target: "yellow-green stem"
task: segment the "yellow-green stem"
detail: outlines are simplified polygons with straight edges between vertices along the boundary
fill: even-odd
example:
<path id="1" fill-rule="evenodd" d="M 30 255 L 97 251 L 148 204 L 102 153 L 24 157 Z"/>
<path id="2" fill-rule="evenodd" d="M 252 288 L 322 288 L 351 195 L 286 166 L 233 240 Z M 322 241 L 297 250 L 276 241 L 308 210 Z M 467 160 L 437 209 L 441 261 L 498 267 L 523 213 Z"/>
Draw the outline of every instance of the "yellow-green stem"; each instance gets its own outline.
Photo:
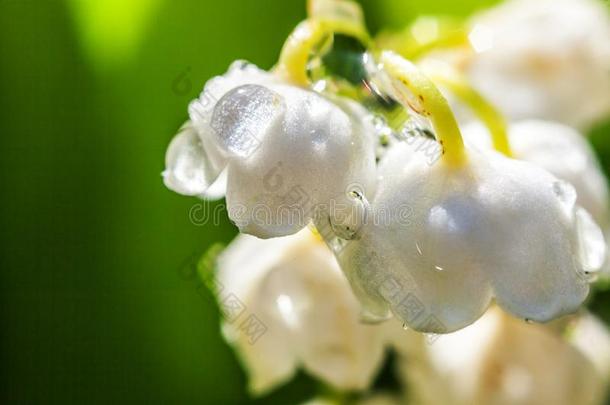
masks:
<path id="1" fill-rule="evenodd" d="M 309 84 L 310 80 L 307 74 L 307 65 L 310 57 L 316 48 L 322 44 L 325 39 L 336 33 L 355 37 L 364 44 L 368 46 L 371 41 L 363 22 L 358 18 L 357 7 L 353 11 L 352 16 L 333 15 L 331 10 L 327 7 L 319 10 L 309 18 L 298 25 L 290 35 L 283 46 L 277 66 L 277 73 L 285 79 L 298 85 L 305 86 Z M 310 13 L 314 7 L 310 5 Z"/>
<path id="2" fill-rule="evenodd" d="M 508 137 L 506 121 L 500 112 L 486 99 L 478 92 L 463 78 L 456 74 L 448 75 L 436 74 L 432 74 L 430 78 L 439 84 L 446 87 L 464 103 L 470 107 L 475 114 L 487 128 L 492 138 L 493 147 L 498 151 L 509 157 L 513 156 Z"/>
<path id="3" fill-rule="evenodd" d="M 299 85 L 306 86 L 309 82 L 309 78 L 307 74 L 307 64 L 312 50 L 321 43 L 327 34 L 321 23 L 318 21 L 305 20 L 298 25 L 285 42 L 281 52 L 277 68 L 277 73 L 285 79 Z"/>
<path id="4" fill-rule="evenodd" d="M 462 136 L 455 118 L 447 101 L 432 81 L 412 63 L 392 51 L 384 51 L 381 55 L 381 61 L 386 71 L 403 86 L 396 85 L 395 89 L 403 105 L 409 107 L 430 120 L 437 138 L 443 149 L 443 160 L 450 165 L 459 166 L 465 162 L 466 158 Z"/>

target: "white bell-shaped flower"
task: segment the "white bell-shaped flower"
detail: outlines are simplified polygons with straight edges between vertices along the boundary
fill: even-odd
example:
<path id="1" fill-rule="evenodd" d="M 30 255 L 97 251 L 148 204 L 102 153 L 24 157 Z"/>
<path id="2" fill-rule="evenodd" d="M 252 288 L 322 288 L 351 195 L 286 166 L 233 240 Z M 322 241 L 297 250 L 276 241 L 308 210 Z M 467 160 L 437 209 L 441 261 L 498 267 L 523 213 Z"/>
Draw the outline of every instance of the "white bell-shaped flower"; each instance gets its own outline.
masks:
<path id="1" fill-rule="evenodd" d="M 189 108 L 190 121 L 171 143 L 166 160 L 165 182 L 168 187 L 182 194 L 192 195 L 219 194 L 225 184 L 229 216 L 243 232 L 265 238 L 293 234 L 305 226 L 319 206 L 328 206 L 331 200 L 342 195 L 354 185 L 369 192 L 373 190 L 375 161 L 371 121 L 364 109 L 349 100 L 327 96 L 284 82 L 276 75 L 262 71 L 244 62 L 235 62 L 225 75 L 209 81 L 199 99 L 192 102 Z M 226 180 L 218 177 L 226 169 Z"/>
<path id="2" fill-rule="evenodd" d="M 560 179 L 571 183 L 574 187 L 578 196 L 577 203 L 588 211 L 599 224 L 606 224 L 608 220 L 608 190 L 604 174 L 592 148 L 579 132 L 568 126 L 556 122 L 537 120 L 527 120 L 510 123 L 508 127 L 508 138 L 514 158 L 530 162 L 541 167 Z M 480 148 L 489 149 L 493 148 L 489 133 L 481 123 L 470 123 L 462 130 L 465 140 Z"/>
<path id="3" fill-rule="evenodd" d="M 590 315 L 579 316 L 574 325 L 568 327 L 568 338 L 548 325 L 529 324 L 509 316 L 497 308 L 492 308 L 474 324 L 460 331 L 441 336 L 431 344 L 422 344 L 418 353 L 408 353 L 401 359 L 399 367 L 412 402 L 419 405 L 470 405 L 474 404 L 497 405 L 509 404 L 514 405 L 576 404 L 595 405 L 604 403 L 608 380 L 607 370 L 610 365 L 608 357 L 599 358 L 595 355 L 591 356 L 574 341 L 575 337 L 587 339 L 588 352 L 608 352 L 610 348 L 610 336 L 604 326 L 599 327 L 599 321 Z M 591 329 L 590 323 L 597 325 Z"/>
<path id="4" fill-rule="evenodd" d="M 389 309 L 410 327 L 427 332 L 449 332 L 466 326 L 481 316 L 493 298 L 505 309 L 524 319 L 546 321 L 577 309 L 589 292 L 588 275 L 598 270 L 605 256 L 605 244 L 600 230 L 586 211 L 575 204 L 576 194 L 572 186 L 531 164 L 506 158 L 494 152 L 470 151 L 467 166 L 450 170 L 443 164 L 429 166 L 425 157 L 403 144 L 396 144 L 380 164 L 380 183 L 371 207 L 375 220 L 365 223 L 359 240 L 350 242 L 338 255 L 342 267 L 369 310 L 381 316 Z M 404 218 L 398 221 L 387 218 Z"/>
<path id="5" fill-rule="evenodd" d="M 223 322 L 223 332 L 228 341 L 235 347 L 248 373 L 250 390 L 255 393 L 263 393 L 289 380 L 299 367 L 338 390 L 362 390 L 368 387 L 382 362 L 385 342 L 385 329 L 380 325 L 368 325 L 360 323 L 360 306 L 353 294 L 332 253 L 321 240 L 307 228 L 294 235 L 264 241 L 248 235 L 241 235 L 219 256 L 218 265 L 219 298 L 222 307 L 235 308 L 235 302 L 242 311 L 241 317 L 227 316 Z M 254 340 L 247 329 L 256 323 L 260 332 Z"/>
<path id="6" fill-rule="evenodd" d="M 594 0 L 511 0 L 477 16 L 473 20 L 469 38 L 475 52 L 468 69 L 469 77 L 475 86 L 511 119 L 541 118 L 557 121 L 582 128 L 605 117 L 610 111 L 610 14 L 605 2 Z"/>
<path id="7" fill-rule="evenodd" d="M 587 212 L 576 204 L 576 194 L 572 186 L 532 163 L 507 158 L 493 151 L 482 152 L 463 146 L 455 121 L 451 115 L 434 116 L 447 113 L 446 101 L 434 87 L 412 64 L 390 52 L 382 54 L 382 62 L 389 71 L 407 72 L 396 85 L 403 84 L 413 91 L 412 102 L 423 101 L 414 107 L 431 118 L 447 155 L 434 165 L 404 142 L 395 144 L 380 162 L 377 191 L 370 205 L 371 213 L 359 233 L 359 239 L 349 242 L 336 253 L 343 269 L 369 314 L 384 318 L 391 312 L 411 328 L 424 332 L 445 333 L 462 328 L 479 318 L 493 299 L 506 310 L 521 318 L 544 322 L 574 311 L 582 304 L 589 291 L 589 275 L 599 270 L 605 256 L 605 244 L 600 230 Z"/>

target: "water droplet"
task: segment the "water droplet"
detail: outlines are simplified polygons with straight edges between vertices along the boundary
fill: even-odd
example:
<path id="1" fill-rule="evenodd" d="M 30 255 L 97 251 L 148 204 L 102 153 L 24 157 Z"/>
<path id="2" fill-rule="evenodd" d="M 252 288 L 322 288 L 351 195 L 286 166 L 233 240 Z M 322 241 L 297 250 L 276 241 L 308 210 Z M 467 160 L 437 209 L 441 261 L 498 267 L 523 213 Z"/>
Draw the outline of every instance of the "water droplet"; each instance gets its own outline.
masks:
<path id="1" fill-rule="evenodd" d="M 435 264 L 434 268 L 439 271 L 444 271 L 444 268 L 440 266 L 436 265 Z"/>
<path id="2" fill-rule="evenodd" d="M 204 192 L 215 180 L 219 174 L 219 170 L 212 165 L 210 157 L 207 150 L 203 146 L 201 140 L 196 130 L 189 123 L 181 128 L 180 132 L 172 141 L 168 149 L 167 158 L 167 168 L 163 173 L 165 184 L 172 189 L 184 194 L 193 195 L 197 195 Z"/>
<path id="3" fill-rule="evenodd" d="M 250 67 L 254 67 L 252 64 L 247 61 L 243 60 L 236 60 L 230 65 L 229 70 L 230 72 L 235 71 L 244 71 L 246 70 Z"/>
<path id="4" fill-rule="evenodd" d="M 405 323 L 403 323 L 402 328 L 402 329 L 406 331 L 407 330 L 409 329 L 408 325 Z"/>
<path id="5" fill-rule="evenodd" d="M 419 255 L 423 255 L 422 251 L 420 247 L 417 242 L 415 244 L 417 251 Z"/>
<path id="6" fill-rule="evenodd" d="M 226 151 L 242 157 L 248 157 L 261 143 L 267 130 L 283 112 L 285 107 L 281 96 L 263 86 L 249 84 L 237 87 L 226 94 L 219 100 L 215 107 L 210 124 L 219 143 Z"/>
<path id="7" fill-rule="evenodd" d="M 333 232 L 340 238 L 347 240 L 357 239 L 359 232 L 366 222 L 369 208 L 369 204 L 363 194 L 356 190 L 347 191 L 343 196 L 338 197 L 330 207 L 329 220 Z"/>
<path id="8" fill-rule="evenodd" d="M 533 324 L 533 320 L 529 319 L 530 318 L 525 318 L 525 322 L 529 324 Z"/>

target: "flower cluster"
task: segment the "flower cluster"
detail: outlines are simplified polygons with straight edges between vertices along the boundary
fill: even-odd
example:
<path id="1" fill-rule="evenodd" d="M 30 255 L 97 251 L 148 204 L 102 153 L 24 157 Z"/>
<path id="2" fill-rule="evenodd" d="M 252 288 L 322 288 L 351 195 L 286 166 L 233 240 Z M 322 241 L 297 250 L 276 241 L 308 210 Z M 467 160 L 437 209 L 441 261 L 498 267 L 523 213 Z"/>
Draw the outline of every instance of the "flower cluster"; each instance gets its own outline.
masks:
<path id="1" fill-rule="evenodd" d="M 250 375 L 250 388 L 260 394 L 291 378 L 298 366 L 340 391 L 367 389 L 382 363 L 386 348 L 395 348 L 406 361 L 401 373 L 420 403 L 517 403 L 532 396 L 544 403 L 563 403 L 560 399 L 571 398 L 572 403 L 598 403 L 608 374 L 609 359 L 593 364 L 574 335 L 568 340 L 560 333 L 570 328 L 579 331 L 594 321 L 589 314 L 561 319 L 551 326 L 533 325 L 513 319 L 547 322 L 578 311 L 606 260 L 605 230 L 608 219 L 608 192 L 605 178 L 586 139 L 577 131 L 610 111 L 610 22 L 604 9 L 593 0 L 532 1 L 514 0 L 459 25 L 434 18 L 420 19 L 403 32 L 370 38 L 358 5 L 346 0 L 309 1 L 309 18 L 297 26 L 284 45 L 277 65 L 270 72 L 237 60 L 224 75 L 208 80 L 200 96 L 189 105 L 189 118 L 168 148 L 163 176 L 166 186 L 181 194 L 208 199 L 226 198 L 228 215 L 242 233 L 219 258 L 217 276 L 266 326 L 267 334 L 253 346 L 234 324 L 224 321 L 223 333 L 236 347 Z M 565 369 L 565 379 L 583 379 L 583 386 L 566 385 L 554 392 L 543 368 Z M 447 334 L 462 329 L 429 347 L 420 333 Z M 501 368 L 508 388 L 490 382 L 493 367 Z M 557 348 L 554 355 L 539 352 L 532 358 L 530 344 Z M 463 341 L 473 345 L 470 351 L 452 350 Z M 371 399 L 393 403 L 399 400 L 390 395 Z M 605 346 L 610 347 L 606 335 L 593 327 Z M 510 346 L 511 354 L 497 349 Z"/>

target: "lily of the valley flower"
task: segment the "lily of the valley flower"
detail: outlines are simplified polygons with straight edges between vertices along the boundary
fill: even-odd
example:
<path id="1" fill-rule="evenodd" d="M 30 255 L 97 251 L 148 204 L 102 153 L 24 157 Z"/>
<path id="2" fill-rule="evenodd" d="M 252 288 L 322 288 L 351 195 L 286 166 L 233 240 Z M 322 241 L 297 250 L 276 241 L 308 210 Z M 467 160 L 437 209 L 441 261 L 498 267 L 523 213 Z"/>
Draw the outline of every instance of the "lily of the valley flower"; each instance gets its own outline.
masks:
<path id="1" fill-rule="evenodd" d="M 473 18 L 470 40 L 475 52 L 468 69 L 469 76 L 475 86 L 511 119 L 539 118 L 562 122 L 573 126 L 584 127 L 610 113 L 610 15 L 606 4 L 596 0 L 511 0 Z"/>
<path id="2" fill-rule="evenodd" d="M 338 390 L 363 390 L 369 386 L 384 357 L 385 329 L 378 325 L 365 325 L 360 322 L 360 307 L 331 252 L 322 241 L 306 228 L 297 234 L 265 241 L 248 235 L 240 235 L 221 255 L 218 262 L 218 277 L 224 296 L 228 294 L 237 298 L 250 313 L 265 326 L 265 333 L 253 344 L 241 329 L 239 322 L 223 321 L 223 334 L 237 351 L 247 371 L 251 390 L 255 393 L 265 392 L 290 379 L 299 367 Z"/>
<path id="3" fill-rule="evenodd" d="M 374 157 L 372 131 L 364 109 L 347 99 L 327 97 L 284 81 L 278 75 L 260 70 L 254 66 L 243 62 L 235 62 L 224 76 L 213 78 L 206 85 L 199 99 L 192 102 L 189 108 L 190 121 L 170 144 L 166 159 L 165 183 L 171 189 L 182 194 L 204 196 L 211 194 L 210 189 L 222 172 L 226 170 L 226 196 L 229 216 L 243 232 L 264 238 L 287 235 L 297 232 L 309 222 L 317 205 L 328 205 L 333 198 L 343 195 L 351 184 L 358 184 L 358 188 L 369 190 L 373 189 Z M 222 190 L 222 178 L 216 188 Z"/>
<path id="4" fill-rule="evenodd" d="M 607 355 L 610 348 L 610 336 L 604 325 L 591 315 L 581 315 L 569 327 L 567 337 L 547 325 L 529 324 L 509 316 L 497 308 L 493 308 L 474 324 L 460 331 L 441 337 L 431 345 L 422 344 L 417 351 L 411 346 L 401 359 L 400 368 L 410 396 L 410 403 L 421 405 L 470 405 L 477 404 L 494 405 L 509 404 L 514 405 L 573 404 L 594 405 L 603 403 L 608 383 L 610 359 Z M 606 354 L 600 358 L 598 352 Z"/>
<path id="5" fill-rule="evenodd" d="M 403 144 L 397 143 L 380 162 L 379 171 L 380 181 L 371 204 L 371 211 L 399 211 L 407 205 L 412 213 L 409 223 L 394 221 L 367 222 L 360 233 L 360 239 L 349 242 L 337 256 L 357 294 L 369 312 L 383 318 L 390 311 L 408 326 L 423 332 L 447 333 L 464 327 L 481 317 L 493 298 L 503 308 L 521 318 L 544 322 L 574 311 L 581 305 L 589 290 L 589 274 L 598 270 L 598 246 L 604 246 L 600 231 L 587 212 L 577 205 L 573 187 L 532 163 L 507 158 L 493 151 L 482 152 L 464 146 L 454 118 L 436 87 L 409 62 L 389 51 L 380 56 L 384 67 L 394 77 L 393 86 L 396 97 L 431 120 L 445 154 L 437 164 L 430 166 L 424 158 Z"/>

